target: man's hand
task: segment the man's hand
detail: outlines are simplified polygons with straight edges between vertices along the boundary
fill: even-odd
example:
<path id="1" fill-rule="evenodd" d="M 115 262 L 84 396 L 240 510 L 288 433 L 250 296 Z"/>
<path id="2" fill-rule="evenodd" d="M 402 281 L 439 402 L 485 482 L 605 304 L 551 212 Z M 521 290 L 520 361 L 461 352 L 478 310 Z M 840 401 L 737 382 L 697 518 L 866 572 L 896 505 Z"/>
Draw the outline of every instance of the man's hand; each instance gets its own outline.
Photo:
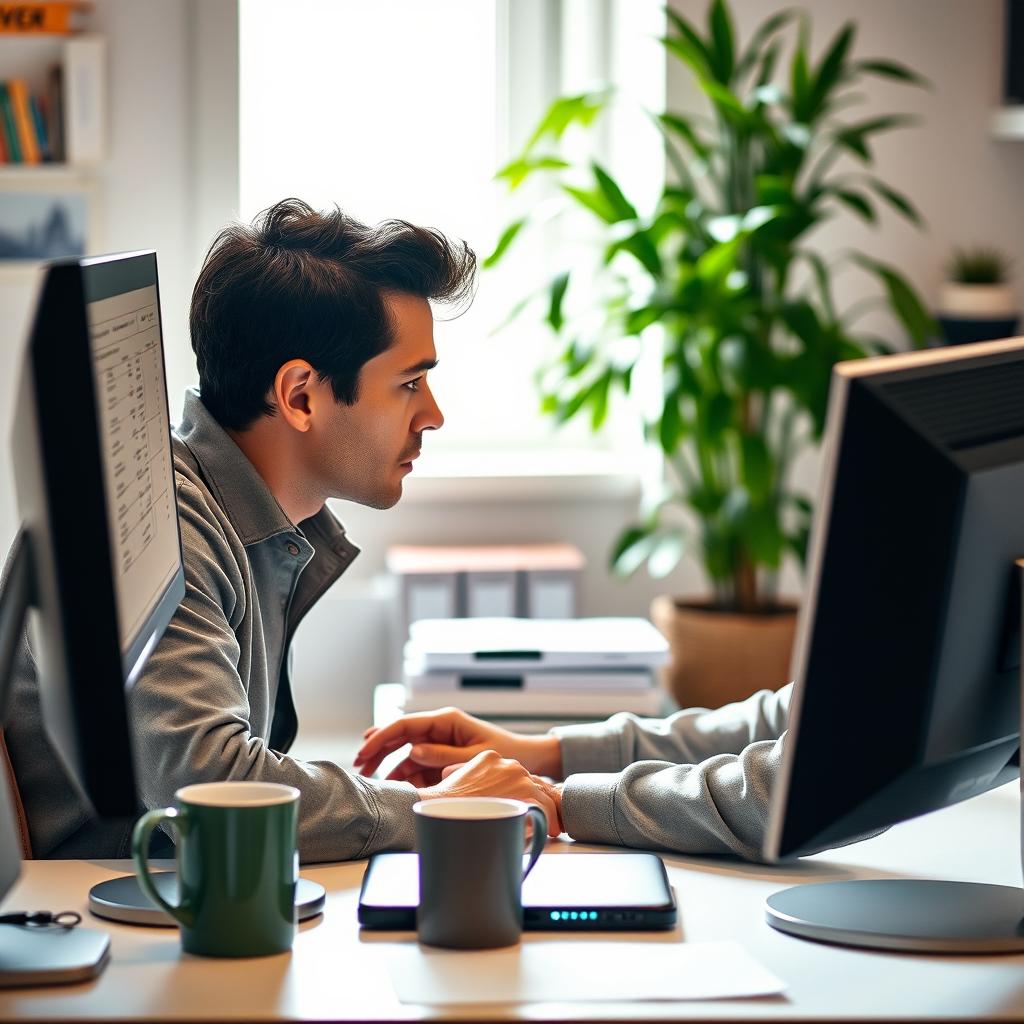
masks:
<path id="1" fill-rule="evenodd" d="M 515 759 L 533 774 L 561 778 L 562 771 L 560 741 L 555 735 L 531 736 L 514 733 L 475 718 L 456 708 L 446 708 L 438 711 L 409 714 L 382 728 L 370 728 L 364 734 L 364 742 L 353 763 L 362 775 L 371 776 L 385 757 L 407 744 L 413 745 L 406 757 L 387 777 L 392 780 L 409 781 L 418 788 L 438 784 L 444 767 L 469 761 L 485 750 L 492 750 L 505 757 Z"/>
<path id="2" fill-rule="evenodd" d="M 476 755 L 468 763 L 449 766 L 442 772 L 443 776 L 437 784 L 419 789 L 421 799 L 425 800 L 449 797 L 487 796 L 512 798 L 536 805 L 544 811 L 548 824 L 548 835 L 554 837 L 561 833 L 561 788 L 531 773 L 519 762 L 509 758 L 502 758 L 495 750 L 488 750 Z"/>

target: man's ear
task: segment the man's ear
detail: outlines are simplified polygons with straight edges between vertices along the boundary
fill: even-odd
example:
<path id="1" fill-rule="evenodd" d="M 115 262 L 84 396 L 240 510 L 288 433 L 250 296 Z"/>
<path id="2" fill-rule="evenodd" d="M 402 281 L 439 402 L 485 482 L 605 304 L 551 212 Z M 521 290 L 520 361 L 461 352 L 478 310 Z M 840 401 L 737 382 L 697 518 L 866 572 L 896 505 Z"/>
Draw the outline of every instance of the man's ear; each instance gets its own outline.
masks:
<path id="1" fill-rule="evenodd" d="M 274 398 L 278 413 L 288 425 L 301 432 L 306 432 L 311 428 L 313 392 L 313 386 L 316 381 L 316 371 L 306 360 L 296 359 L 283 364 L 276 373 L 273 388 Z"/>

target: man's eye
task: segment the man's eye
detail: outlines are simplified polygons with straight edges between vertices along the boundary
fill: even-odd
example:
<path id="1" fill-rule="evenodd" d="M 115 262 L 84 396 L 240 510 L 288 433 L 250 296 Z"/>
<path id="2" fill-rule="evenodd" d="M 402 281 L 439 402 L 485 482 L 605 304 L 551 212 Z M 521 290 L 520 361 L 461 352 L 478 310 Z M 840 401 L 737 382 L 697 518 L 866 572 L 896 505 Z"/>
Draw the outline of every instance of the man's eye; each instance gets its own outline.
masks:
<path id="1" fill-rule="evenodd" d="M 417 378 L 403 384 L 403 388 L 404 387 L 413 392 L 418 391 L 419 384 L 422 378 Z"/>

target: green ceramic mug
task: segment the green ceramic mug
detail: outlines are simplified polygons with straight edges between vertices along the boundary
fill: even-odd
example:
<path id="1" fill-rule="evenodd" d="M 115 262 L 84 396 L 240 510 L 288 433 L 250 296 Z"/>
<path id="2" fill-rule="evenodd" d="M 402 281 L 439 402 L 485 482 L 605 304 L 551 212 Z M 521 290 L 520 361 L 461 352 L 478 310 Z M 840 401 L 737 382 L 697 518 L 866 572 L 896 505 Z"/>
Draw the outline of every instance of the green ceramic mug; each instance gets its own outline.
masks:
<path id="1" fill-rule="evenodd" d="M 179 922 L 183 950 L 201 956 L 238 957 L 276 954 L 291 949 L 296 929 L 295 890 L 298 877 L 297 831 L 299 791 L 293 787 L 272 783 L 238 781 L 196 784 L 184 787 L 175 794 L 176 806 L 149 811 L 135 825 L 132 847 L 141 887 L 153 901 Z M 169 904 L 158 892 L 149 873 L 146 855 L 151 832 L 165 820 L 177 833 L 178 905 Z"/>

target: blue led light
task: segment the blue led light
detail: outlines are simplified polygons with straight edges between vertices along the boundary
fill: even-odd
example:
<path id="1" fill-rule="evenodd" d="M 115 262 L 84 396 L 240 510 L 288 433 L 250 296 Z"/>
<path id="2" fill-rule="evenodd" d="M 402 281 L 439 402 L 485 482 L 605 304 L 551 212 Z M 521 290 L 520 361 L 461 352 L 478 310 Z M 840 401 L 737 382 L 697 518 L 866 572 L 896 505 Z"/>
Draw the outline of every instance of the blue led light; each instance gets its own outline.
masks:
<path id="1" fill-rule="evenodd" d="M 579 915 L 576 911 L 571 911 L 570 916 L 571 920 L 577 920 Z"/>
<path id="2" fill-rule="evenodd" d="M 559 920 L 561 916 L 558 911 L 552 911 L 550 915 L 551 920 L 555 921 Z"/>
<path id="3" fill-rule="evenodd" d="M 595 921 L 596 921 L 598 916 L 597 912 L 591 911 L 590 914 L 590 920 Z"/>

